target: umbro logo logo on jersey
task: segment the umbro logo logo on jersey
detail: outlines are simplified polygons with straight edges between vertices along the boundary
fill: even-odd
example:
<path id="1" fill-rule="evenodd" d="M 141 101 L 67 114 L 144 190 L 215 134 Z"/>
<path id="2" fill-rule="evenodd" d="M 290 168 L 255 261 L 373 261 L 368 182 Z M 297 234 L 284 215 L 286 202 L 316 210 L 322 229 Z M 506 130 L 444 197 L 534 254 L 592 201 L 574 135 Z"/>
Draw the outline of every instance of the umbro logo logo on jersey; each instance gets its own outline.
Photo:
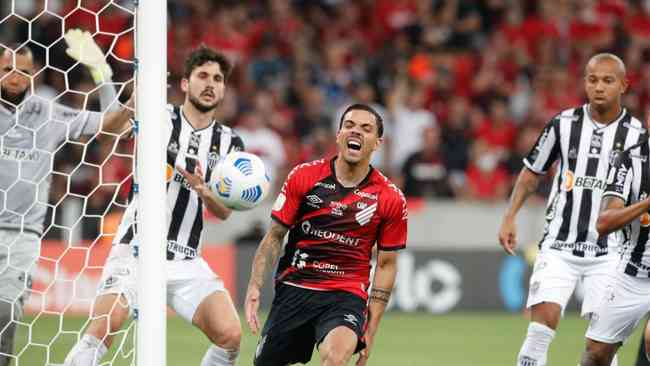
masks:
<path id="1" fill-rule="evenodd" d="M 362 210 L 356 213 L 355 218 L 358 223 L 362 226 L 363 226 L 370 222 L 377 208 L 377 203 L 373 203 L 375 204 L 369 206 Z"/>
<path id="2" fill-rule="evenodd" d="M 358 326 L 358 321 L 357 317 L 353 314 L 346 314 L 344 317 L 344 321 L 348 322 L 354 325 L 354 326 Z"/>
<path id="3" fill-rule="evenodd" d="M 307 205 L 308 205 L 314 208 L 320 208 L 320 203 L 321 205 L 324 201 L 321 198 L 314 194 L 304 197 L 308 200 Z"/>

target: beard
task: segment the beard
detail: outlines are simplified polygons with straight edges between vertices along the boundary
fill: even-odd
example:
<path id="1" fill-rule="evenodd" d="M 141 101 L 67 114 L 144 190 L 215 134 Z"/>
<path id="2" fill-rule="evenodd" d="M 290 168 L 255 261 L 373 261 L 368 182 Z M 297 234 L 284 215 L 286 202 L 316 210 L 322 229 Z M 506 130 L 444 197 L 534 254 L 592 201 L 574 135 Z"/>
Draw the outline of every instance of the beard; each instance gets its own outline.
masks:
<path id="1" fill-rule="evenodd" d="M 26 95 L 28 90 L 27 89 L 20 93 L 15 93 L 9 92 L 6 88 L 2 87 L 0 90 L 0 97 L 2 102 L 11 104 L 14 106 L 18 106 L 24 99 Z"/>
<path id="2" fill-rule="evenodd" d="M 203 104 L 198 98 L 192 95 L 189 95 L 189 100 L 196 109 L 203 113 L 206 113 L 212 111 L 217 108 L 218 104 L 219 105 L 220 101 L 217 101 L 211 104 L 207 105 Z"/>

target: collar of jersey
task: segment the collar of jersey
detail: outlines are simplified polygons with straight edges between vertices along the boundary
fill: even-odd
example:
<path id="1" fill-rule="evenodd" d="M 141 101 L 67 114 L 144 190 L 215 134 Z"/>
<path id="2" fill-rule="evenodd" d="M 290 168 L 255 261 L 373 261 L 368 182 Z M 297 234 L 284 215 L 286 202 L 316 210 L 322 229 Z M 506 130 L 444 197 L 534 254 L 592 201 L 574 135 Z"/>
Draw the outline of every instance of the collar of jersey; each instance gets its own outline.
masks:
<path id="1" fill-rule="evenodd" d="M 351 189 L 361 187 L 367 183 L 374 170 L 374 168 L 370 163 L 369 168 L 369 170 L 367 174 L 361 182 L 355 186 L 349 187 L 344 186 L 344 185 L 339 182 L 337 176 L 336 178 L 335 166 L 335 162 L 339 155 L 335 155 L 330 161 L 330 168 L 333 180 L 339 186 L 344 189 Z"/>
<path id="2" fill-rule="evenodd" d="M 209 125 L 203 128 L 199 129 L 194 128 L 194 127 L 189 121 L 186 117 L 183 110 L 182 104 L 179 108 L 180 112 L 180 117 L 183 122 L 190 126 L 194 132 L 198 132 L 206 130 L 213 128 L 216 122 L 217 121 L 213 118 Z"/>
<path id="3" fill-rule="evenodd" d="M 622 107 L 622 108 L 619 114 L 612 122 L 606 124 L 602 127 L 598 126 L 597 122 L 592 119 L 590 113 L 589 109 L 589 105 L 587 102 L 583 107 L 584 111 L 584 115 L 586 116 L 591 123 L 595 130 L 602 130 L 608 128 L 608 127 L 613 125 L 622 120 L 626 113 L 626 108 Z"/>

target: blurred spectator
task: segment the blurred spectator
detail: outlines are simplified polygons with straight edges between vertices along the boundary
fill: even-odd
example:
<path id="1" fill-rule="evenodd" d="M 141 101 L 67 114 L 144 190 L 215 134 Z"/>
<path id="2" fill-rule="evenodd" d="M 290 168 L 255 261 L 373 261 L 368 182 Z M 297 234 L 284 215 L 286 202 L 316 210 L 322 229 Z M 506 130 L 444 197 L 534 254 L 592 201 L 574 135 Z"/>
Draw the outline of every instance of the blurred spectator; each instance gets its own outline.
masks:
<path id="1" fill-rule="evenodd" d="M 281 170 L 285 161 L 285 153 L 281 138 L 272 130 L 265 126 L 264 119 L 266 117 L 252 111 L 249 111 L 242 114 L 235 128 L 235 130 L 241 138 L 245 146 L 245 150 L 258 156 L 264 161 L 267 171 L 273 182 L 284 179 L 277 177 L 277 173 Z"/>
<path id="2" fill-rule="evenodd" d="M 483 201 L 499 201 L 505 199 L 509 190 L 510 177 L 507 170 L 500 162 L 500 154 L 498 150 L 492 147 L 485 141 L 478 140 L 473 143 L 471 150 L 471 160 L 466 172 L 466 182 L 461 196 L 467 199 Z"/>
<path id="3" fill-rule="evenodd" d="M 441 150 L 441 137 L 439 127 L 430 126 L 423 131 L 422 140 L 422 149 L 409 156 L 402 169 L 403 185 L 402 184 L 404 194 L 408 197 L 421 197 L 452 198 L 454 195 L 448 169 L 445 164 L 445 158 Z"/>
<path id="4" fill-rule="evenodd" d="M 436 125 L 436 120 L 433 114 L 426 106 L 426 90 L 423 86 L 415 85 L 407 86 L 403 81 L 401 85 L 397 85 L 389 97 L 389 110 L 393 118 L 394 124 L 392 139 L 395 143 L 392 149 L 391 165 L 395 171 L 400 171 L 402 166 L 408 157 L 412 153 L 421 149 L 421 139 L 422 133 L 425 129 Z"/>

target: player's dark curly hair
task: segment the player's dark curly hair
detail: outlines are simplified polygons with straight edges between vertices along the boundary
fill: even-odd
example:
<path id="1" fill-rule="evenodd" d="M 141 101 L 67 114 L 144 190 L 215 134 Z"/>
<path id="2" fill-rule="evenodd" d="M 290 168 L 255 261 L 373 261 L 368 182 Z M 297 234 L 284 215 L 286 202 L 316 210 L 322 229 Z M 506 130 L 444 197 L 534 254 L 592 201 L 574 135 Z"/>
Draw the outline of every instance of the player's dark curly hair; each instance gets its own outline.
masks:
<path id="1" fill-rule="evenodd" d="M 227 80 L 232 70 L 232 65 L 225 55 L 215 50 L 204 45 L 202 45 L 192 51 L 186 60 L 184 66 L 184 77 L 188 79 L 194 69 L 208 62 L 215 62 L 219 64 L 225 79 Z"/>
<path id="2" fill-rule="evenodd" d="M 344 118 L 347 113 L 352 110 L 362 110 L 366 111 L 370 113 L 375 116 L 378 132 L 378 136 L 382 138 L 384 130 L 383 124 L 383 120 L 380 114 L 374 109 L 368 105 L 359 103 L 351 105 L 345 110 L 341 116 L 339 123 L 339 130 L 341 129 Z"/>

